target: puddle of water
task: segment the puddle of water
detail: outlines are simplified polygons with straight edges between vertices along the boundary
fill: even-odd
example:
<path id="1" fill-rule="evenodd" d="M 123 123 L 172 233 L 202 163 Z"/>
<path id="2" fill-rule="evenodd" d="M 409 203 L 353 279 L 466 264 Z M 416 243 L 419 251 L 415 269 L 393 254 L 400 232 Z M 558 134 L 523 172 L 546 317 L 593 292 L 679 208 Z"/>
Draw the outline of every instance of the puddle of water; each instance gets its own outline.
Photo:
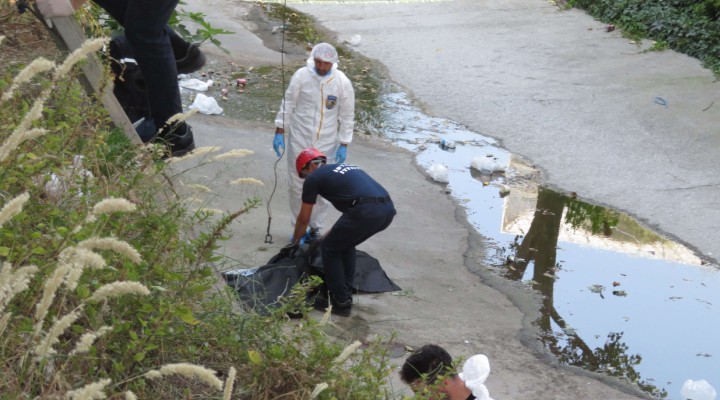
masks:
<path id="1" fill-rule="evenodd" d="M 720 378 L 710 371 L 720 371 L 720 326 L 716 321 L 715 304 L 720 304 L 720 275 L 717 266 L 706 265 L 690 250 L 644 228 L 631 218 L 616 211 L 589 204 L 539 186 L 539 173 L 521 159 L 497 147 L 497 143 L 449 120 L 425 116 L 404 93 L 392 93 L 385 97 L 384 134 L 397 145 L 415 152 L 418 164 L 427 169 L 438 163 L 448 168 L 448 187 L 453 195 L 465 207 L 470 224 L 488 240 L 489 247 L 495 250 L 486 261 L 490 268 L 506 278 L 525 282 L 543 295 L 542 315 L 536 323 L 540 330 L 540 341 L 564 363 L 624 378 L 657 398 L 681 399 L 680 389 L 686 379 L 703 379 L 720 389 Z M 484 157 L 503 167 L 505 171 L 486 175 L 471 167 L 471 163 Z M 443 139 L 456 145 L 451 149 L 440 146 Z"/>

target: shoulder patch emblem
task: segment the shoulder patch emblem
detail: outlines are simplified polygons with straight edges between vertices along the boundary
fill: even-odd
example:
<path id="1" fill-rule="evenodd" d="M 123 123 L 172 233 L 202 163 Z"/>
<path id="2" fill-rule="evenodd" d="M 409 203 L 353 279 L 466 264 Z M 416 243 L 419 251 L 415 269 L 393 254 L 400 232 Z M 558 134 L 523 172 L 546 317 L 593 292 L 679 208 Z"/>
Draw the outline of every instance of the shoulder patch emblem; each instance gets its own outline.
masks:
<path id="1" fill-rule="evenodd" d="M 336 106 L 337 102 L 337 98 L 336 96 L 328 95 L 326 99 L 325 104 L 326 109 L 330 110 L 334 108 Z"/>

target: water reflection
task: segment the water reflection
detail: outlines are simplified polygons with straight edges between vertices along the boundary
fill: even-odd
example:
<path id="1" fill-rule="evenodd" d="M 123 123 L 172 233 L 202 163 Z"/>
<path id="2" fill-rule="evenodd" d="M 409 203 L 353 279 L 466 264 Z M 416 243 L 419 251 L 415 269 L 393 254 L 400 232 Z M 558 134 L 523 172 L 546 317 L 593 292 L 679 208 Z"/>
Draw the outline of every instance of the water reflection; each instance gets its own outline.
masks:
<path id="1" fill-rule="evenodd" d="M 507 268 L 502 274 L 509 279 L 520 280 L 526 275 L 528 267 L 532 264 L 531 286 L 543 295 L 541 317 L 536 321 L 541 333 L 540 337 L 545 346 L 564 363 L 594 371 L 604 372 L 637 384 L 643 390 L 659 398 L 666 398 L 668 394 L 665 390 L 643 380 L 635 367 L 641 363 L 643 357 L 638 354 L 628 354 L 629 346 L 622 341 L 623 332 L 609 332 L 602 347 L 591 348 L 565 320 L 555 307 L 554 287 L 557 277 L 556 273 L 562 269 L 562 264 L 557 262 L 557 253 L 560 228 L 564 222 L 575 228 L 589 227 L 592 234 L 601 234 L 606 237 L 611 237 L 619 219 L 619 213 L 607 209 L 579 201 L 547 189 L 539 189 L 534 217 L 527 232 L 518 243 L 516 237 L 514 256 L 508 257 Z M 624 292 L 617 290 L 612 293 L 620 297 Z M 604 298 L 601 288 L 593 288 Z M 559 329 L 553 329 L 553 322 Z"/>
<path id="2" fill-rule="evenodd" d="M 524 160 L 500 149 L 495 142 L 449 120 L 430 117 L 419 111 L 403 93 L 394 93 L 386 97 L 383 133 L 398 145 L 415 152 L 418 164 L 425 168 L 441 163 L 448 168 L 448 189 L 465 208 L 469 223 L 486 238 L 493 251 L 486 261 L 487 266 L 508 279 L 526 282 L 543 295 L 542 316 L 537 322 L 540 340 L 564 363 L 620 377 L 634 383 L 657 398 L 680 399 L 679 390 L 686 379 L 707 379 L 714 387 L 720 387 L 720 379 L 709 371 L 720 371 L 720 343 L 714 339 L 720 335 L 714 304 L 720 304 L 720 274 L 715 266 L 705 265 L 692 251 L 645 228 L 624 214 L 581 201 L 574 197 L 542 187 L 539 172 Z M 470 167 L 473 159 L 486 156 L 505 167 L 505 173 L 485 173 Z M 454 149 L 441 146 L 442 139 L 455 144 Z"/>

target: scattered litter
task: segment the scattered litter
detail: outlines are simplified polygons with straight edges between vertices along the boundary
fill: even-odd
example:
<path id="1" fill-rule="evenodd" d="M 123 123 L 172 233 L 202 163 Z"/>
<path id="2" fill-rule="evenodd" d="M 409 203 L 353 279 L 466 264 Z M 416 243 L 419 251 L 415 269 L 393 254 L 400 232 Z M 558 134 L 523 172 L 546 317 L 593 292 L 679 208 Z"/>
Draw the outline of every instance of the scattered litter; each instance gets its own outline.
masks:
<path id="1" fill-rule="evenodd" d="M 205 82 L 201 80 L 194 78 L 183 80 L 178 82 L 180 87 L 193 90 L 200 91 L 207 91 L 209 87 L 213 84 L 213 80 L 211 78 Z"/>
<path id="2" fill-rule="evenodd" d="M 427 171 L 430 176 L 434 180 L 438 182 L 445 183 L 449 182 L 448 175 L 448 169 L 446 166 L 439 164 L 433 164 Z"/>
<path id="3" fill-rule="evenodd" d="M 345 42 L 352 46 L 356 46 L 360 44 L 361 39 L 361 35 L 360 34 L 356 34 L 349 39 L 346 39 Z"/>
<path id="4" fill-rule="evenodd" d="M 244 88 L 245 87 L 247 83 L 247 79 L 243 78 L 240 78 L 236 80 L 236 85 Z"/>
<path id="5" fill-rule="evenodd" d="M 287 30 L 288 26 L 287 24 L 283 24 L 283 25 L 273 27 L 271 31 L 272 34 L 275 34 L 281 31 Z"/>
<path id="6" fill-rule="evenodd" d="M 495 172 L 504 172 L 506 168 L 498 164 L 492 156 L 491 154 L 487 156 L 483 157 L 482 156 L 474 157 L 471 162 L 471 168 L 478 170 L 482 174 L 489 175 Z"/>
<path id="7" fill-rule="evenodd" d="M 221 95 L 225 97 L 226 96 L 228 96 L 229 92 L 227 88 L 223 88 L 222 90 L 221 88 Z"/>
<path id="8" fill-rule="evenodd" d="M 440 145 L 441 149 L 448 151 L 453 150 L 457 147 L 456 146 L 454 142 L 449 140 L 443 139 L 442 138 Z"/>
<path id="9" fill-rule="evenodd" d="M 684 399 L 701 400 L 715 400 L 717 395 L 716 391 L 707 381 L 703 379 L 696 381 L 689 379 L 684 382 L 684 383 L 680 391 L 680 393 Z"/>
<path id="10" fill-rule="evenodd" d="M 195 98 L 194 103 L 188 107 L 191 109 L 197 109 L 199 113 L 208 114 L 220 114 L 224 111 L 218 104 L 216 100 L 213 97 L 207 96 L 201 93 L 198 93 Z"/>
<path id="11" fill-rule="evenodd" d="M 614 295 L 620 297 L 626 297 L 627 295 L 626 291 L 622 290 L 616 290 L 611 293 Z"/>
<path id="12" fill-rule="evenodd" d="M 587 287 L 593 293 L 599 294 L 601 298 L 605 299 L 604 298 L 603 291 L 605 290 L 605 286 L 597 284 Z"/>
<path id="13" fill-rule="evenodd" d="M 85 169 L 83 164 L 84 156 L 76 154 L 73 158 L 73 165 L 64 168 L 56 173 L 54 172 L 50 174 L 49 180 L 46 181 L 44 186 L 45 194 L 54 201 L 58 202 L 70 195 L 83 196 L 82 185 L 83 181 L 94 179 L 94 175 L 89 170 Z M 44 178 L 37 177 L 38 184 Z"/>
<path id="14" fill-rule="evenodd" d="M 565 334 L 569 336 L 577 336 L 577 331 L 573 328 L 570 326 L 564 326 L 566 327 L 562 328 Z"/>
<path id="15" fill-rule="evenodd" d="M 510 189 L 508 186 L 504 185 L 500 185 L 499 191 L 499 195 L 502 199 L 510 194 Z"/>
<path id="16" fill-rule="evenodd" d="M 612 24 L 608 24 L 605 29 L 607 31 L 605 32 L 610 32 L 614 31 L 616 27 Z"/>
<path id="17" fill-rule="evenodd" d="M 655 103 L 665 107 L 669 106 L 666 100 L 660 97 L 655 97 L 654 101 Z"/>

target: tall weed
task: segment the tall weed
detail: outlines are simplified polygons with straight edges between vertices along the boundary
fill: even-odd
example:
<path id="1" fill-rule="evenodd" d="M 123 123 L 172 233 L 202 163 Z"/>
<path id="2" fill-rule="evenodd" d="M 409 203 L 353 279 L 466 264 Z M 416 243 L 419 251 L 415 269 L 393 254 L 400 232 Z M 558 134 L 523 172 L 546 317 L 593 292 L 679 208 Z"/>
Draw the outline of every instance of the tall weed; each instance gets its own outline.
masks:
<path id="1" fill-rule="evenodd" d="M 390 368 L 381 342 L 352 345 L 344 359 L 337 360 L 348 344 L 324 334 L 328 322 L 307 318 L 292 324 L 285 315 L 287 310 L 301 308 L 310 283 L 296 287 L 284 307 L 267 316 L 235 310 L 233 293 L 218 289 L 218 278 L 210 263 L 217 260 L 218 241 L 226 237 L 229 223 L 258 206 L 259 199 L 249 199 L 242 208 L 214 220 L 207 212 L 190 212 L 175 192 L 165 162 L 158 160 L 152 147 L 134 147 L 121 132 L 111 129 L 107 115 L 95 98 L 86 95 L 76 78 L 78 68 L 65 61 L 33 71 L 16 68 L 0 75 L 0 240 L 0 398 L 149 398 L 174 399 L 182 397 L 267 399 L 274 398 L 388 398 L 384 383 Z M 85 56 L 71 55 L 66 60 L 81 61 Z M 188 234 L 203 227 L 197 235 Z"/>

